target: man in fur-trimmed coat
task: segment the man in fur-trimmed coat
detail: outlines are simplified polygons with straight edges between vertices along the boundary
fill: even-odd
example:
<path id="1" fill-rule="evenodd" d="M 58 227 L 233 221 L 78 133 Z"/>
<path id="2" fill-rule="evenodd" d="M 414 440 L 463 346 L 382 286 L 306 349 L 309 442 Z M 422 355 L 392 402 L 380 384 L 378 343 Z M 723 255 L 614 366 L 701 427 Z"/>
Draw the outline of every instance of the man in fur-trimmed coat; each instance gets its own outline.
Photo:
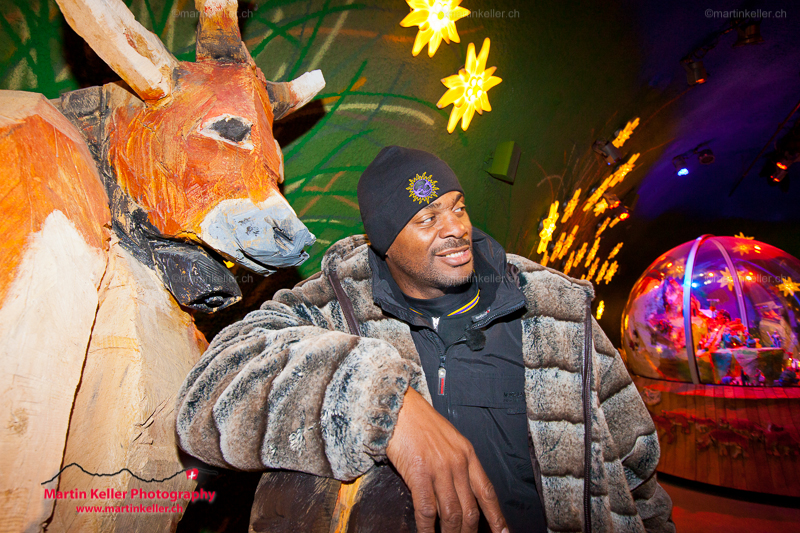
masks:
<path id="1" fill-rule="evenodd" d="M 324 256 L 321 272 L 289 290 L 282 290 L 243 320 L 221 331 L 188 377 L 179 395 L 177 430 L 183 449 L 211 464 L 248 470 L 280 468 L 351 481 L 388 458 L 411 491 L 417 530 L 432 532 L 438 515 L 442 531 L 474 531 L 486 526 L 494 532 L 673 532 L 671 501 L 654 477 L 660 451 L 654 426 L 616 350 L 591 317 L 592 286 L 506 252 L 498 243 L 469 223 L 462 188 L 450 167 L 430 153 L 398 147 L 384 147 L 359 180 L 358 198 L 367 236 L 350 237 L 333 245 Z"/>

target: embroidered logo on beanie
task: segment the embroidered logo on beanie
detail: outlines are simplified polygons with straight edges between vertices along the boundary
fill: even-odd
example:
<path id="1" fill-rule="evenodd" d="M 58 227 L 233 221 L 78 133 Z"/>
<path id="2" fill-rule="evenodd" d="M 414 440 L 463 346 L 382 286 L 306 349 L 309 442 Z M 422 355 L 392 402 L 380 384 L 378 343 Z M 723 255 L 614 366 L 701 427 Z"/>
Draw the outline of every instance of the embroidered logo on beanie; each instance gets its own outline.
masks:
<path id="1" fill-rule="evenodd" d="M 436 191 L 440 189 L 436 186 L 437 181 L 432 180 L 432 176 L 428 176 L 425 171 L 421 176 L 417 173 L 415 177 L 410 178 L 408 187 L 405 189 L 409 191 L 409 197 L 413 199 L 416 202 L 429 204 L 432 199 L 437 197 Z"/>

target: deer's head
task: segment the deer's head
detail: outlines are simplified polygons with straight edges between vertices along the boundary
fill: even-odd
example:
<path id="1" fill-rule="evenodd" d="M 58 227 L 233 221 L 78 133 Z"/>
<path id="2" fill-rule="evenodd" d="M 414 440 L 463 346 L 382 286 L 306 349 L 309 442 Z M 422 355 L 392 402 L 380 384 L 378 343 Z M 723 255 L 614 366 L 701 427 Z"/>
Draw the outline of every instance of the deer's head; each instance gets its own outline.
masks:
<path id="1" fill-rule="evenodd" d="M 283 181 L 283 156 L 271 130 L 274 122 L 306 104 L 325 85 L 320 71 L 309 72 L 289 83 L 267 82 L 249 54 L 238 31 L 236 0 L 195 0 L 200 14 L 197 37 L 197 63 L 178 62 L 156 37 L 138 24 L 121 0 L 57 0 L 70 24 L 140 97 L 114 109 L 107 153 L 121 191 L 146 213 L 148 222 L 164 237 L 203 243 L 225 258 L 258 273 L 267 275 L 275 268 L 297 265 L 309 257 L 303 250 L 315 240 L 280 193 L 277 185 Z"/>

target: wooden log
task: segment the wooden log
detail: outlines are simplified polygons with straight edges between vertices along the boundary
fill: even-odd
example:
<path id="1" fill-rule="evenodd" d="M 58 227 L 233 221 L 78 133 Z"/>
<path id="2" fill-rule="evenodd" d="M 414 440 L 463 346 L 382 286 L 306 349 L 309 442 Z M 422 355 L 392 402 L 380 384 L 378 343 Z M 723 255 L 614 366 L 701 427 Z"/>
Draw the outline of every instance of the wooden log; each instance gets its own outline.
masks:
<path id="1" fill-rule="evenodd" d="M 57 482 L 40 485 L 58 472 L 62 459 L 71 409 L 84 361 L 98 302 L 97 293 L 106 265 L 104 224 L 110 219 L 104 191 L 87 148 L 77 130 L 39 94 L 0 91 L 0 247 L 4 261 L 0 276 L 0 418 L 0 517 L 0 531 L 38 530 L 52 512 L 53 500 L 44 499 L 44 489 L 56 489 Z"/>
<path id="2" fill-rule="evenodd" d="M 396 533 L 413 533 L 416 529 L 411 493 L 400 476 L 391 465 L 376 465 L 365 474 L 351 483 L 341 483 L 335 480 L 297 472 L 285 471 L 268 472 L 263 475 L 255 496 L 251 516 L 250 533 L 275 533 L 303 531 L 309 533 L 381 533 L 389 531 Z"/>
<path id="3" fill-rule="evenodd" d="M 175 438 L 175 396 L 185 377 L 199 358 L 206 345 L 205 339 L 196 329 L 190 316 L 182 311 L 165 289 L 154 272 L 141 264 L 115 241 L 109 254 L 109 273 L 101 289 L 97 320 L 86 359 L 86 365 L 70 422 L 64 464 L 77 463 L 92 473 L 112 473 L 125 468 L 145 479 L 166 477 L 182 470 Z M 126 472 L 113 477 L 91 477 L 72 467 L 61 475 L 61 490 L 79 489 L 88 492 L 110 488 L 128 493 L 126 498 L 98 503 L 94 500 L 59 500 L 50 527 L 55 531 L 173 531 L 183 513 L 140 513 L 76 514 L 75 505 L 181 505 L 185 511 L 187 503 L 182 497 L 173 503 L 164 498 L 151 499 L 131 498 L 132 490 L 192 491 L 196 483 L 182 474 L 166 483 L 143 483 Z"/>

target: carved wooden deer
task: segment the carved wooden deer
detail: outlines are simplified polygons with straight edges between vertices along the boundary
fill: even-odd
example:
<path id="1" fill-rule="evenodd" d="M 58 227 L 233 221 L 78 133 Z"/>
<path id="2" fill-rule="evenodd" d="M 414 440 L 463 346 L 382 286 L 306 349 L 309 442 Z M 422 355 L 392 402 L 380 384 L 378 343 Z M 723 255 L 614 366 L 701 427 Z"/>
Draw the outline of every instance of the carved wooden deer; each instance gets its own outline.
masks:
<path id="1" fill-rule="evenodd" d="M 174 438 L 173 396 L 207 344 L 184 308 L 214 311 L 236 302 L 242 296 L 223 259 L 262 274 L 303 262 L 314 239 L 278 191 L 283 175 L 282 153 L 272 134 L 273 122 L 306 104 L 325 84 L 318 70 L 288 83 L 268 83 L 251 58 L 238 32 L 236 0 L 198 0 L 197 63 L 178 62 L 155 36 L 139 25 L 121 0 L 57 0 L 68 22 L 126 82 L 76 91 L 51 102 L 36 93 L 0 92 L 0 247 L 4 256 L 0 277 L 0 531 L 40 530 L 47 521 L 51 530 L 172 530 L 182 514 L 76 514 L 75 506 L 165 503 L 131 499 L 131 489 L 191 490 L 195 483 L 182 475 L 164 483 L 142 483 L 126 473 L 104 478 L 91 477 L 74 468 L 45 484 L 64 465 L 75 462 L 90 472 L 111 473 L 126 467 L 144 479 L 166 477 L 180 469 Z M 93 501 L 91 489 L 127 491 L 124 499 Z"/>

